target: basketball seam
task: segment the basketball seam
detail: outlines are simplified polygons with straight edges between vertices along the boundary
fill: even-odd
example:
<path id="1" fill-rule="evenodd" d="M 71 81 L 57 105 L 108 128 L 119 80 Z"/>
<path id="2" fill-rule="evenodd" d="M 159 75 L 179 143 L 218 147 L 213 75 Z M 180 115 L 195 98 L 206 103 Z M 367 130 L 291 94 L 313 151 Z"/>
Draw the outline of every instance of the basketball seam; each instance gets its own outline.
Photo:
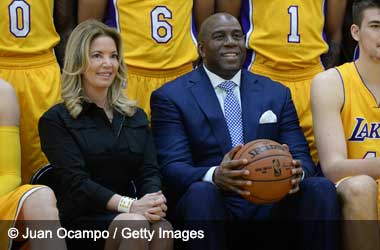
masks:
<path id="1" fill-rule="evenodd" d="M 272 157 L 280 156 L 284 156 L 291 158 L 290 157 L 292 156 L 289 157 L 289 154 L 285 155 L 271 155 L 265 156 L 261 158 L 257 159 L 255 159 L 249 162 L 250 163 L 251 163 L 264 159 Z"/>
<path id="2" fill-rule="evenodd" d="M 275 182 L 284 180 L 292 178 L 292 176 L 284 178 L 280 179 L 276 179 L 264 180 L 260 180 L 248 179 L 254 182 Z"/>

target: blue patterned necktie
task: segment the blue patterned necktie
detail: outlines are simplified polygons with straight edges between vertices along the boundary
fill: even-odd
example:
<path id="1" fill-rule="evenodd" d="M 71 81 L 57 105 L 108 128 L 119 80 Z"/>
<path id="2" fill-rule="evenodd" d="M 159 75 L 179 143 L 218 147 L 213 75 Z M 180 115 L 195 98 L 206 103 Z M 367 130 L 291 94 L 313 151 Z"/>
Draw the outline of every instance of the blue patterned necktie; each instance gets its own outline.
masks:
<path id="1" fill-rule="evenodd" d="M 233 147 L 239 144 L 244 144 L 243 135 L 242 117 L 240 105 L 236 96 L 234 95 L 233 90 L 237 85 L 232 81 L 225 81 L 217 86 L 225 91 L 226 91 L 227 95 L 224 100 L 224 112 L 226 121 L 230 135 Z"/>

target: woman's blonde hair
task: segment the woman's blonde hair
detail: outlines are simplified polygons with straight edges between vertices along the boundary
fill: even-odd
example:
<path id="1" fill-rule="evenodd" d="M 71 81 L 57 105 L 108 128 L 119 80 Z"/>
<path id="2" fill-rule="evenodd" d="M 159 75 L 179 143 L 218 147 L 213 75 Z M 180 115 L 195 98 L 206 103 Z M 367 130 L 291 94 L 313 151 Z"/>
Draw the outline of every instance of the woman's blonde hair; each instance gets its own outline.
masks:
<path id="1" fill-rule="evenodd" d="M 111 28 L 100 22 L 93 20 L 89 20 L 79 24 L 72 32 L 68 40 L 65 51 L 65 57 L 63 70 L 61 78 L 62 86 L 62 98 L 66 107 L 69 111 L 72 117 L 76 118 L 82 112 L 82 103 L 84 98 L 83 94 L 82 79 L 82 75 L 87 69 L 89 62 L 90 46 L 93 40 L 101 36 L 106 36 L 111 38 L 115 41 L 119 58 L 118 56 L 119 67 L 114 81 L 108 90 L 107 99 L 107 105 L 128 116 L 132 116 L 134 114 L 136 107 L 136 102 L 128 100 L 122 91 L 123 85 L 126 86 L 126 67 L 123 58 L 123 49 L 120 35 L 115 29 Z"/>

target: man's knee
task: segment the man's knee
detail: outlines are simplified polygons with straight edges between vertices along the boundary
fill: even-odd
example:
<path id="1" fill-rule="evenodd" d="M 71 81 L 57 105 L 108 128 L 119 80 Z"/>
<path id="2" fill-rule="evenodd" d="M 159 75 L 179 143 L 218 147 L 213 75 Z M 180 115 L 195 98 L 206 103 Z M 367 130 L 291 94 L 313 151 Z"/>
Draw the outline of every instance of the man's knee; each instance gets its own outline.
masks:
<path id="1" fill-rule="evenodd" d="M 181 214 L 192 219 L 204 219 L 212 217 L 212 219 L 221 219 L 221 217 L 224 212 L 223 197 L 220 191 L 214 184 L 206 182 L 196 182 L 191 185 L 183 196 L 180 200 Z"/>
<path id="2" fill-rule="evenodd" d="M 212 204 L 221 202 L 222 198 L 222 195 L 219 188 L 215 185 L 211 183 L 202 181 L 200 182 L 196 182 L 194 183 L 190 186 L 185 194 L 186 199 L 190 202 L 195 202 L 199 203 L 199 205 L 203 206 L 207 206 L 207 203 Z"/>
<path id="3" fill-rule="evenodd" d="M 377 183 L 372 177 L 364 175 L 359 175 L 361 176 L 355 176 L 345 180 L 339 184 L 337 190 L 338 194 L 340 197 L 344 202 L 348 202 L 353 200 L 358 201 L 363 198 L 372 197 L 376 198 L 377 196 Z"/>
<path id="4" fill-rule="evenodd" d="M 24 205 L 27 206 L 33 206 L 37 205 L 41 206 L 42 205 L 47 206 L 51 206 L 55 207 L 56 205 L 56 198 L 54 192 L 48 187 L 44 187 L 35 191 L 31 194 L 27 200 Z"/>
<path id="5" fill-rule="evenodd" d="M 316 208 L 332 212 L 333 210 L 337 217 L 338 216 L 340 205 L 339 205 L 337 192 L 335 186 L 331 181 L 326 178 L 322 177 L 312 177 L 304 180 L 302 186 L 301 185 L 302 194 L 304 201 L 308 203 L 311 206 Z"/>
<path id="6" fill-rule="evenodd" d="M 334 185 L 331 181 L 326 178 L 322 177 L 311 177 L 304 180 L 301 185 L 301 189 L 302 189 L 310 193 L 313 193 L 317 195 L 324 195 L 322 196 L 331 195 L 335 197 L 336 197 L 336 189 Z"/>
<path id="7" fill-rule="evenodd" d="M 25 219 L 58 219 L 58 211 L 56 205 L 56 198 L 53 191 L 47 187 L 43 187 L 33 192 L 24 203 L 22 209 L 22 213 Z"/>
<path id="8" fill-rule="evenodd" d="M 216 185 L 213 184 L 208 182 L 200 181 L 192 184 L 191 184 L 186 193 L 187 193 L 198 196 L 210 196 L 219 195 L 219 191 L 220 192 Z"/>

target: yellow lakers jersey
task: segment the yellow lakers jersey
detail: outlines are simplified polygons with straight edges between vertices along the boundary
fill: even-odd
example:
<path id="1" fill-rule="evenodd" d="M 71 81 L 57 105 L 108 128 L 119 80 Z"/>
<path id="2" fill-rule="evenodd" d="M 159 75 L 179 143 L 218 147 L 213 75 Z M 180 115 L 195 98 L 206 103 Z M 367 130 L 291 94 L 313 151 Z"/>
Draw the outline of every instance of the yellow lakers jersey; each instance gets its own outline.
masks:
<path id="1" fill-rule="evenodd" d="M 109 25 L 117 28 L 121 34 L 125 51 L 124 56 L 127 64 L 136 67 L 151 69 L 173 69 L 196 60 L 197 58 L 196 40 L 193 34 L 192 15 L 192 11 L 193 1 L 184 0 L 109 0 L 106 22 Z"/>
<path id="2" fill-rule="evenodd" d="M 324 16 L 324 0 L 248 0 L 243 1 L 242 12 L 242 25 L 247 37 L 247 47 L 253 50 L 253 55 L 249 67 L 264 66 L 272 70 L 282 71 L 286 74 L 298 74 L 293 70 L 315 67 L 321 68 L 320 56 L 328 50 L 328 46 L 323 38 Z"/>
<path id="3" fill-rule="evenodd" d="M 52 49 L 59 41 L 59 37 L 55 29 L 53 21 L 53 14 L 54 0 L 0 0 L 0 28 L 1 32 L 0 39 L 0 56 L 8 57 L 11 56 L 34 54 L 40 54 Z"/>
<path id="4" fill-rule="evenodd" d="M 374 157 L 378 157 L 380 153 L 380 109 L 375 98 L 363 82 L 354 63 L 352 62 L 341 65 L 337 69 L 341 76 L 344 88 L 344 104 L 341 113 L 342 122 L 347 143 L 347 153 L 349 159 L 357 159 Z"/>

